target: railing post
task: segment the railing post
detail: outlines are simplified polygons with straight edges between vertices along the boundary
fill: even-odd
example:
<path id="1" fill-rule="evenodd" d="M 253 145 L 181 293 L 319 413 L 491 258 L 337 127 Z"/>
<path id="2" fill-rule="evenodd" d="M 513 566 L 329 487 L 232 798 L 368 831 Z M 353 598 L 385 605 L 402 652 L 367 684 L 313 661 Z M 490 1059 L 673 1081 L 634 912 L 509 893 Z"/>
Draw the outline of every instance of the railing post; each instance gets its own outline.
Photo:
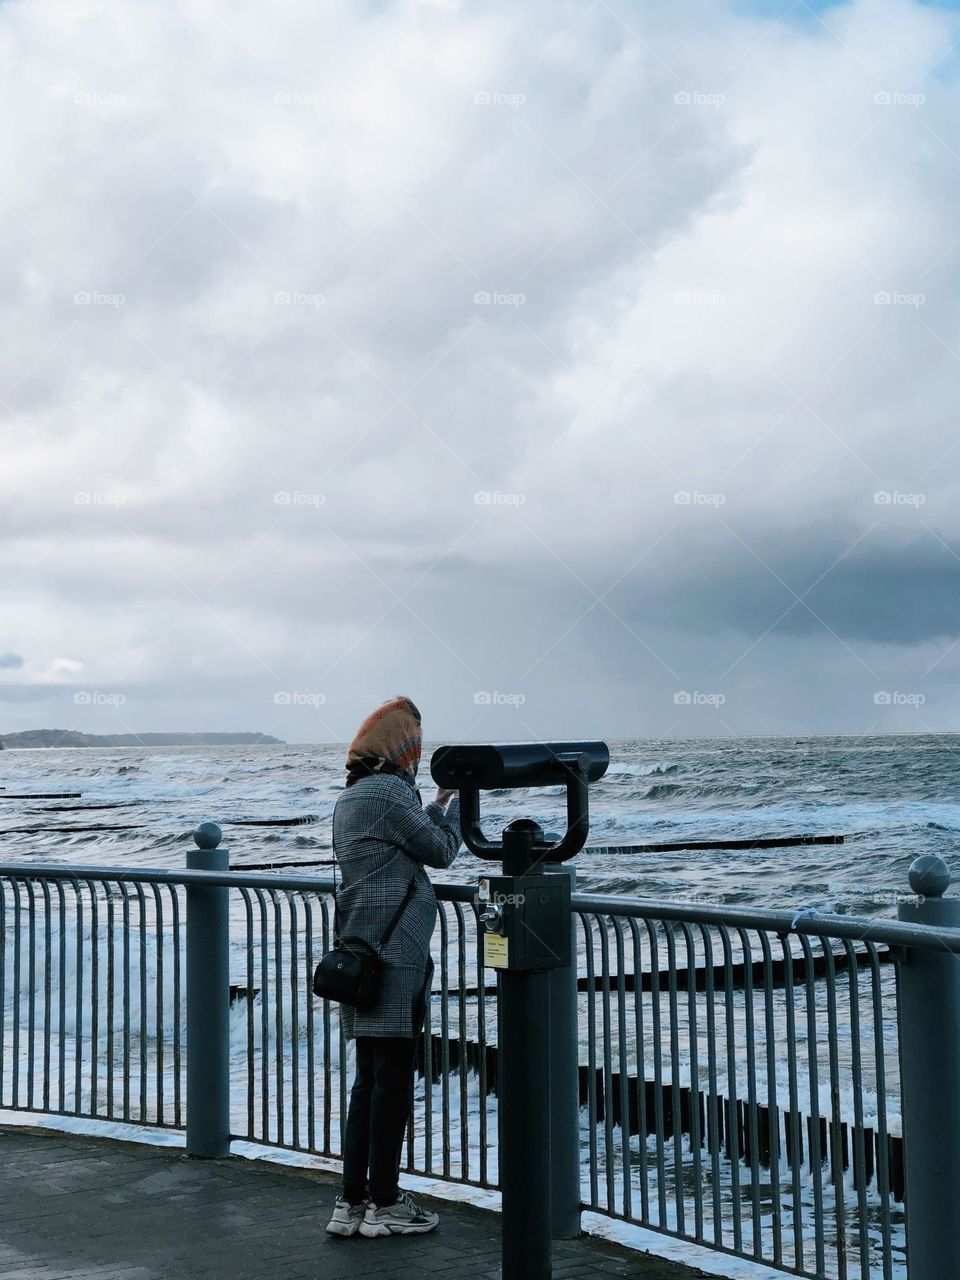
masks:
<path id="1" fill-rule="evenodd" d="M 208 1159 L 230 1155 L 229 1070 L 229 891 L 226 887 L 186 886 L 186 948 L 187 1080 L 186 1103 L 187 1120 L 186 1149 L 189 1155 Z M 220 828 L 213 822 L 204 822 L 193 833 L 197 848 L 187 852 L 187 869 L 222 871 L 229 870 L 229 851 L 217 848 L 223 836 Z"/>
<path id="2" fill-rule="evenodd" d="M 576 1239 L 580 1234 L 581 1189 L 580 1182 L 579 1092 L 579 1043 L 577 977 L 577 944 L 575 914 L 571 912 L 570 920 L 572 964 L 550 970 L 550 1117 L 551 1139 L 551 1203 L 552 1235 L 554 1239 Z M 576 869 L 568 864 L 547 864 L 548 873 L 567 875 L 570 879 L 572 895 L 576 890 Z"/>
<path id="3" fill-rule="evenodd" d="M 948 1276 L 960 1276 L 960 1177 L 960 956 L 935 946 L 908 948 L 899 966 L 901 1077 L 907 1241 L 908 1280 L 941 1280 Z M 960 928 L 960 899 L 942 897 L 950 882 L 950 872 L 941 858 L 928 854 L 914 861 L 908 873 L 911 887 L 919 899 L 898 905 L 898 918 L 907 923 Z"/>

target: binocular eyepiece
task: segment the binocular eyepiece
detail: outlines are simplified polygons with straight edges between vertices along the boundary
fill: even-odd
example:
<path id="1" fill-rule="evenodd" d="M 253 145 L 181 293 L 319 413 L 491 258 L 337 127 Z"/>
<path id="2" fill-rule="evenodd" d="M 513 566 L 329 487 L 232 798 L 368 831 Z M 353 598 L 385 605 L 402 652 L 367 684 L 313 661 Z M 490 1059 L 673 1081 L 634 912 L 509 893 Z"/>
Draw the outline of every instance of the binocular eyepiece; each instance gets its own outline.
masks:
<path id="1" fill-rule="evenodd" d="M 438 786 L 451 789 L 469 787 L 485 790 L 549 786 L 563 783 L 570 769 L 584 773 L 588 782 L 596 781 L 604 775 L 609 763 L 609 750 L 605 742 L 588 742 L 528 743 L 444 746 L 435 751 L 431 760 L 431 774 Z"/>
<path id="2" fill-rule="evenodd" d="M 588 831 L 587 785 L 603 777 L 609 764 L 609 748 L 601 741 L 443 746 L 437 749 L 431 758 L 431 775 L 439 787 L 458 790 L 460 794 L 461 831 L 467 847 L 480 858 L 499 858 L 505 854 L 504 845 L 491 842 L 484 835 L 480 826 L 479 791 L 485 790 L 532 788 L 564 784 L 567 797 L 567 831 L 560 841 L 549 844 L 536 824 L 511 823 L 513 837 L 526 836 L 530 857 L 537 861 L 564 861 L 583 848 Z"/>

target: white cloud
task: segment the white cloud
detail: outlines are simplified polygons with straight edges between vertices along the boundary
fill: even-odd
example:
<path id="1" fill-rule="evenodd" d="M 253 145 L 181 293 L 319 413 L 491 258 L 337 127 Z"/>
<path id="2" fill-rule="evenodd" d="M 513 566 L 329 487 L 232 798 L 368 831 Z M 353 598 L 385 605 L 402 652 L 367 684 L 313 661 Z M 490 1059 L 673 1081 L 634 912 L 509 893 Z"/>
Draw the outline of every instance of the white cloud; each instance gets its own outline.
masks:
<path id="1" fill-rule="evenodd" d="M 0 275 L 9 304 L 0 367 L 6 441 L 0 522 L 7 539 L 5 647 L 32 655 L 16 684 L 38 680 L 67 640 L 90 678 L 167 689 L 166 713 L 187 715 L 189 671 L 236 682 L 223 711 L 259 729 L 259 680 L 301 688 L 294 672 L 336 671 L 346 723 L 375 683 L 434 686 L 448 732 L 467 731 L 466 689 L 513 686 L 536 656 L 545 699 L 568 697 L 570 661 L 590 655 L 599 672 L 577 683 L 573 720 L 600 708 L 627 733 L 672 688 L 652 654 L 675 654 L 714 681 L 741 650 L 767 701 L 736 726 L 794 724 L 794 680 L 807 681 L 809 715 L 838 716 L 835 691 L 866 672 L 857 646 L 876 641 L 919 672 L 953 642 L 942 606 L 957 566 L 955 379 L 957 162 L 956 14 L 913 3 L 857 3 L 783 17 L 680 5 L 659 9 L 401 4 L 389 8 L 195 5 L 128 5 L 122 25 L 103 4 L 34 2 L 0 7 L 0 109 L 18 124 L 0 139 L 6 173 Z M 777 630 L 777 616 L 837 561 L 850 575 L 846 606 L 821 592 L 823 623 L 799 605 Z M 882 590 L 911 601 L 915 631 L 899 631 L 866 553 L 887 564 Z M 787 637 L 802 616 L 817 635 L 804 663 Z M 877 490 L 924 494 L 923 506 L 876 505 Z M 278 506 L 277 492 L 315 496 Z M 477 491 L 510 497 L 478 507 Z M 504 661 L 499 685 L 481 668 Z M 724 499 L 676 502 L 677 492 Z"/>

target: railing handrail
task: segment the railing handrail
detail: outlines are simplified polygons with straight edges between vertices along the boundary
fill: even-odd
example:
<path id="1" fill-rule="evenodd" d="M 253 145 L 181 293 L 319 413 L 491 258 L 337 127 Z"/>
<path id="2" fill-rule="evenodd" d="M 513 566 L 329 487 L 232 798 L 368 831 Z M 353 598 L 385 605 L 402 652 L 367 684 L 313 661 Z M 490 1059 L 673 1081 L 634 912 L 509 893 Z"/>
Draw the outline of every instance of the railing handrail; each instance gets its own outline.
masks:
<path id="1" fill-rule="evenodd" d="M 572 910 L 617 917 L 665 920 L 746 928 L 782 935 L 794 934 L 873 943 L 894 947 L 940 947 L 953 954 L 960 954 L 960 928 L 918 925 L 880 918 L 819 913 L 809 908 L 796 912 L 754 908 L 715 907 L 661 899 L 609 896 L 577 892 L 572 897 Z M 277 872 L 213 871 L 155 867 L 123 868 L 79 864 L 15 863 L 0 863 L 0 878 L 135 883 L 258 889 L 269 888 L 298 892 L 331 893 L 335 887 L 332 876 L 285 875 Z M 475 885 L 433 882 L 439 900 L 459 902 L 476 902 Z"/>

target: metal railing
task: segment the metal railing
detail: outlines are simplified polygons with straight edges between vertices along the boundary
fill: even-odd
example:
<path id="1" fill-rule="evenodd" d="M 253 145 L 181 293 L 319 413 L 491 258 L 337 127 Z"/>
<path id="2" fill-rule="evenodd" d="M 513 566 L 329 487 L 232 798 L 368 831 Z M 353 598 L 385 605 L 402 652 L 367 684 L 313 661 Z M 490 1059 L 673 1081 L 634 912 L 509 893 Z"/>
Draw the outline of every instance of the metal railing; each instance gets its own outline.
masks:
<path id="1" fill-rule="evenodd" d="M 731 909 L 574 894 L 576 1002 L 579 1059 L 551 1065 L 578 1076 L 582 1207 L 799 1275 L 894 1279 L 905 1272 L 898 989 L 903 956 L 960 954 L 960 930 L 888 921 Z M 0 864 L 0 1109 L 83 1117 L 110 1124 L 185 1128 L 187 1080 L 187 1007 L 192 982 L 203 983 L 203 970 L 186 974 L 187 899 L 190 889 L 219 887 L 229 899 L 229 1113 L 232 1138 L 338 1158 L 346 1114 L 351 1061 L 335 1005 L 312 998 L 308 983 L 316 960 L 331 943 L 330 879 L 287 874 Z M 474 886 L 441 884 L 433 944 L 436 970 L 421 1046 L 415 1107 L 409 1128 L 405 1167 L 416 1174 L 486 1187 L 498 1184 L 496 984 L 481 964 Z"/>

